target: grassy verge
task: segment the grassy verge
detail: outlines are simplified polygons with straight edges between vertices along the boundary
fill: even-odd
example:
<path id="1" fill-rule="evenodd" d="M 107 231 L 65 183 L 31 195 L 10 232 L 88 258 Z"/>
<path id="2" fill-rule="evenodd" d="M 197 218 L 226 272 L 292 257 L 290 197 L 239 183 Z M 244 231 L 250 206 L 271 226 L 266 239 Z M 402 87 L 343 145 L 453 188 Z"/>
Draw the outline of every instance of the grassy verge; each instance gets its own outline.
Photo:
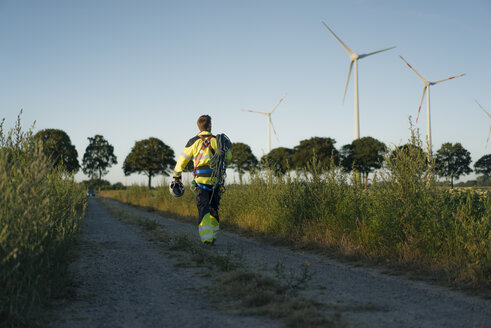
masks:
<path id="1" fill-rule="evenodd" d="M 360 260 L 368 264 L 383 264 L 410 276 L 427 279 L 448 285 L 466 288 L 486 297 L 491 296 L 491 244 L 490 237 L 491 197 L 489 193 L 484 194 L 471 191 L 451 191 L 438 188 L 413 192 L 409 190 L 389 190 L 396 187 L 388 185 L 364 189 L 342 181 L 301 182 L 297 181 L 278 181 L 271 185 L 258 180 L 249 185 L 229 186 L 222 199 L 221 212 L 221 225 L 225 229 L 247 234 L 268 242 L 284 243 L 294 247 L 304 248 L 350 260 Z M 173 207 L 178 201 L 196 209 L 191 192 L 186 193 L 189 199 L 176 199 L 169 195 L 166 187 L 150 191 L 143 187 L 132 187 L 125 191 L 108 191 L 101 195 L 150 210 L 160 212 L 164 215 L 179 218 L 179 207 Z M 186 210 L 181 219 L 193 223 L 197 220 Z"/>
<path id="2" fill-rule="evenodd" d="M 79 223 L 85 208 L 84 190 L 70 178 L 60 170 L 53 168 L 38 146 L 33 142 L 31 132 L 22 132 L 19 119 L 16 127 L 5 136 L 0 123 L 0 303 L 0 326 L 4 325 L 18 327 L 27 326 L 32 327 L 37 325 L 40 314 L 40 305 L 47 299 L 59 296 L 62 285 L 66 282 L 67 259 L 70 255 L 70 247 L 76 239 Z"/>
<path id="3" fill-rule="evenodd" d="M 208 270 L 206 276 L 212 279 L 213 285 L 209 296 L 218 307 L 233 314 L 266 316 L 271 318 L 284 320 L 288 327 L 339 327 L 344 326 L 339 319 L 339 315 L 333 315 L 329 318 L 323 314 L 323 305 L 300 295 L 299 291 L 310 279 L 310 274 L 307 265 L 299 276 L 286 275 L 282 264 L 278 263 L 275 277 L 262 275 L 248 268 L 241 254 L 233 251 L 229 246 L 225 254 L 216 253 L 209 249 L 203 247 L 198 240 L 189 238 L 186 234 L 171 234 L 159 224 L 144 217 L 130 213 L 104 199 L 97 199 L 114 217 L 120 219 L 123 223 L 137 225 L 147 234 L 147 238 L 174 252 L 179 253 L 181 260 L 176 266 L 181 267 L 200 267 Z"/>
<path id="4" fill-rule="evenodd" d="M 349 176 L 336 168 L 321 173 L 314 165 L 309 173 L 277 177 L 254 175 L 250 184 L 228 186 L 221 203 L 221 224 L 226 228 L 266 237 L 270 240 L 281 240 L 300 247 L 307 247 L 323 252 L 335 253 L 345 258 L 362 260 L 368 263 L 379 263 L 448 285 L 471 289 L 486 297 L 491 296 L 491 193 L 483 191 L 443 189 L 437 186 L 434 173 L 427 165 L 425 155 L 417 149 L 421 147 L 419 139 L 413 135 L 412 142 L 414 149 L 401 150 L 387 160 L 382 170 L 376 174 L 371 185 L 365 188 L 355 182 L 353 176 Z M 131 187 L 124 191 L 104 192 L 104 196 L 113 198 L 132 205 L 147 207 L 176 216 L 193 217 L 196 213 L 193 193 L 188 190 L 182 198 L 173 198 L 165 187 L 149 190 L 143 187 Z"/>

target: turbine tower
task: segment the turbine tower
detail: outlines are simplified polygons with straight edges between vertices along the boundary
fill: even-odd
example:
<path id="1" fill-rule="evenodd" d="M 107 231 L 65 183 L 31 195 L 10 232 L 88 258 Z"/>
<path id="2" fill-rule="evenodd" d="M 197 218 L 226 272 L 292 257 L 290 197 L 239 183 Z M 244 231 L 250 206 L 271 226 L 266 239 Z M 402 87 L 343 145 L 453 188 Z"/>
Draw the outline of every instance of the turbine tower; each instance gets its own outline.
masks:
<path id="1" fill-rule="evenodd" d="M 273 128 L 273 130 L 278 141 L 279 141 L 279 139 L 271 119 L 271 115 L 277 108 L 287 95 L 286 93 L 272 109 L 270 112 L 263 112 L 251 110 L 247 110 L 243 109 L 243 111 L 245 111 L 259 114 L 266 115 L 267 117 L 267 135 L 268 155 L 271 150 L 271 128 Z"/>
<path id="2" fill-rule="evenodd" d="M 359 107 L 358 84 L 358 60 L 369 56 L 375 54 L 395 48 L 395 46 L 387 48 L 364 54 L 358 54 L 352 50 L 340 40 L 338 36 L 328 27 L 326 23 L 322 21 L 322 23 L 334 37 L 348 53 L 350 57 L 350 63 L 343 99 L 343 104 L 346 95 L 347 89 L 349 82 L 352 69 L 354 64 L 355 71 L 354 74 L 355 102 L 355 112 L 354 116 L 355 122 L 355 139 L 359 139 L 360 134 L 359 113 Z"/>
<path id="3" fill-rule="evenodd" d="M 427 133 L 428 155 L 428 160 L 431 161 L 431 156 L 432 152 L 431 149 L 432 145 L 431 130 L 430 107 L 430 86 L 452 79 L 464 76 L 466 73 L 444 79 L 432 82 L 427 80 L 421 75 L 401 56 L 400 57 L 415 74 L 422 80 L 424 84 L 423 91 L 420 103 L 416 120 L 416 124 L 418 121 L 419 115 L 424 97 L 426 92 L 428 93 L 427 96 Z"/>
<path id="4" fill-rule="evenodd" d="M 484 109 L 483 106 L 482 107 L 476 99 L 475 100 L 475 101 L 478 105 L 491 120 L 491 114 Z M 487 148 L 488 143 L 491 133 L 491 125 L 490 128 L 486 142 L 486 150 Z"/>

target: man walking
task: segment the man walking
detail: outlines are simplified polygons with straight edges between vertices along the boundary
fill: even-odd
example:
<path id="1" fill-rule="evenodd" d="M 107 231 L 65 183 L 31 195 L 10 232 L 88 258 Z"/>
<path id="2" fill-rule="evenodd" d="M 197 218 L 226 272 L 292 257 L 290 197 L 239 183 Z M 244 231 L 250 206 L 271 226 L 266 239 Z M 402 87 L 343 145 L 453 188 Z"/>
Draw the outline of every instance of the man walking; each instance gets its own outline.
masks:
<path id="1" fill-rule="evenodd" d="M 194 161 L 193 175 L 194 173 L 193 186 L 195 189 L 199 221 L 199 234 L 202 242 L 207 245 L 214 244 L 219 228 L 219 216 L 218 211 L 220 199 L 220 177 L 216 175 L 220 171 L 224 172 L 225 167 L 224 164 L 225 159 L 229 160 L 232 155 L 229 149 L 231 145 L 229 139 L 224 135 L 220 135 L 214 136 L 211 132 L 211 117 L 208 115 L 203 115 L 198 118 L 197 124 L 200 132 L 197 136 L 190 139 L 181 153 L 176 164 L 173 175 L 175 184 L 180 184 L 182 172 L 190 160 Z M 213 169 L 210 165 L 213 159 L 214 163 L 222 163 L 222 170 Z"/>

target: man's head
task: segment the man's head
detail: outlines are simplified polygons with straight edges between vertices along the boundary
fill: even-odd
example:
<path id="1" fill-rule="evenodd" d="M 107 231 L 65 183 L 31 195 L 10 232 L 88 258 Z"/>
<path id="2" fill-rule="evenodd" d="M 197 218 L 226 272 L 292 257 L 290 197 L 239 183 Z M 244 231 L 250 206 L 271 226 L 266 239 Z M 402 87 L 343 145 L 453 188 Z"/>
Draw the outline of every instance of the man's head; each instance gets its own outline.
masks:
<path id="1" fill-rule="evenodd" d="M 208 115 L 203 115 L 198 118 L 197 124 L 200 131 L 207 131 L 211 132 L 211 117 Z"/>

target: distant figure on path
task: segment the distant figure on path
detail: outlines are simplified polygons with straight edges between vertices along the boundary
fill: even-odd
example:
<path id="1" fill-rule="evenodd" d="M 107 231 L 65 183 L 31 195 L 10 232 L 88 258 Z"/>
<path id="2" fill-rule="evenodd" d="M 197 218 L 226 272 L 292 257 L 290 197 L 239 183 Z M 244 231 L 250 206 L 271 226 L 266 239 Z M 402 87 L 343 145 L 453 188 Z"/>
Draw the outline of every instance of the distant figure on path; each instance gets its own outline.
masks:
<path id="1" fill-rule="evenodd" d="M 223 134 L 214 136 L 211 132 L 211 117 L 208 115 L 203 115 L 198 118 L 197 123 L 200 133 L 189 140 L 179 157 L 176 164 L 173 175 L 174 179 L 173 185 L 182 185 L 181 178 L 182 172 L 185 168 L 191 159 L 194 163 L 194 169 L 193 189 L 195 190 L 199 221 L 199 234 L 202 242 L 206 245 L 213 245 L 219 230 L 219 216 L 218 212 L 221 194 L 221 190 L 225 179 L 225 160 L 230 160 L 232 156 L 230 151 L 231 143 L 229 139 Z"/>

